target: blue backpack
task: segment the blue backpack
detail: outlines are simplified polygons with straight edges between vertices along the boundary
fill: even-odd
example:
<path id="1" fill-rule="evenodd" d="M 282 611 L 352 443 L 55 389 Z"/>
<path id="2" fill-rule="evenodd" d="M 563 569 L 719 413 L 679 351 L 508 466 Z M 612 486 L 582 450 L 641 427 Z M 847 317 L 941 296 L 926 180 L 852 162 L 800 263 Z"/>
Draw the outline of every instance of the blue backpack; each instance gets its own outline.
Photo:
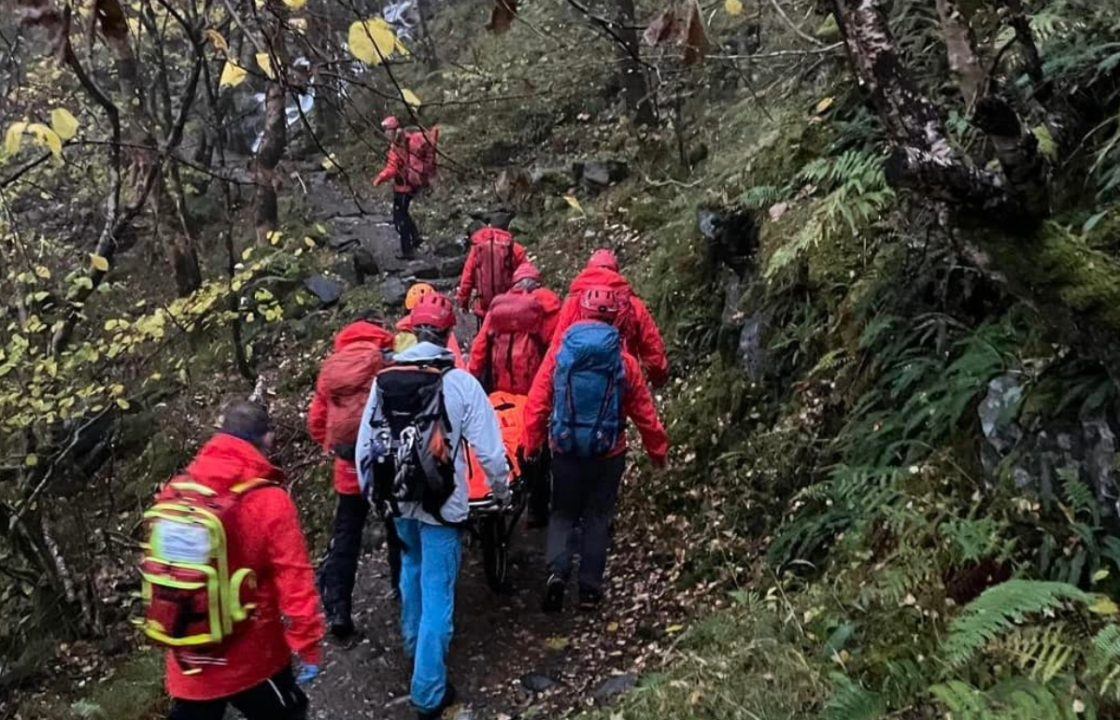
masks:
<path id="1" fill-rule="evenodd" d="M 621 336 L 615 327 L 601 322 L 590 321 L 573 324 L 565 334 L 559 351 L 554 376 L 554 402 L 551 420 L 551 443 L 556 452 L 584 458 L 602 457 L 614 448 L 623 430 L 622 408 L 624 385 Z"/>

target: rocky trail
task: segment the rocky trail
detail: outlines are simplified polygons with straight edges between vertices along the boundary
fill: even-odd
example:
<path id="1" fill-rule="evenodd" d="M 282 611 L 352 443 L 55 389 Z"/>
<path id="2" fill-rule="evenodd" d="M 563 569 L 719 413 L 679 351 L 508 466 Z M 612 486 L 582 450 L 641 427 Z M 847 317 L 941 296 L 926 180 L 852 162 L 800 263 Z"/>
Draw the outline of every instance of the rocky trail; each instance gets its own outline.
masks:
<path id="1" fill-rule="evenodd" d="M 543 530 L 527 530 L 523 520 L 513 535 L 510 560 L 511 592 L 495 595 L 486 582 L 480 549 L 472 536 L 466 540 L 459 583 L 450 671 L 462 702 L 444 715 L 449 718 L 559 717 L 571 710 L 606 702 L 633 687 L 639 673 L 654 663 L 679 630 L 680 607 L 671 589 L 680 556 L 674 549 L 658 550 L 631 516 L 632 491 L 623 502 L 608 574 L 609 591 L 603 607 L 594 614 L 579 614 L 572 606 L 560 615 L 544 615 L 538 605 L 545 578 Z M 399 608 L 390 591 L 380 522 L 370 521 L 353 601 L 358 635 L 347 642 L 329 641 L 323 673 L 310 690 L 314 719 L 414 718 L 408 699 L 410 669 L 404 661 L 398 628 Z M 465 258 L 455 241 L 423 245 L 414 261 L 401 261 L 385 195 L 369 189 L 360 201 L 364 214 L 345 188 L 323 175 L 311 177 L 308 197 L 314 209 L 314 221 L 331 224 L 331 247 L 339 253 L 338 273 L 344 280 L 377 282 L 388 307 L 399 307 L 409 283 L 424 279 L 445 290 L 453 289 Z M 467 343 L 475 322 L 465 317 L 460 324 L 460 339 Z M 344 283 L 328 278 L 344 296 Z M 638 479 L 632 471 L 627 481 L 631 490 Z M 440 235 L 422 227 L 425 238 Z"/>

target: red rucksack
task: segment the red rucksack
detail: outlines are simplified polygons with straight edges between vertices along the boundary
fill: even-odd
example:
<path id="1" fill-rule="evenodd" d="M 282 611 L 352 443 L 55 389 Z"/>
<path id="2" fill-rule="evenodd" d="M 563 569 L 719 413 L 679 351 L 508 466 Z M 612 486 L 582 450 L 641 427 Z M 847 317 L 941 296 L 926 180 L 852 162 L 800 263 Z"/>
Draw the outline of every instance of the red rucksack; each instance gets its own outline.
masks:
<path id="1" fill-rule="evenodd" d="M 488 390 L 518 394 L 528 394 L 537 370 L 543 361 L 547 348 L 540 335 L 544 324 L 545 311 L 536 296 L 528 292 L 513 291 L 497 296 L 490 305 L 488 317 L 490 341 L 490 349 L 487 361 Z"/>
<path id="2" fill-rule="evenodd" d="M 406 166 L 404 170 L 406 183 L 414 189 L 421 189 L 429 187 L 437 175 L 438 169 L 438 155 L 437 148 L 440 131 L 438 127 L 433 127 L 426 130 L 409 133 L 406 140 L 407 154 Z"/>
<path id="3" fill-rule="evenodd" d="M 362 415 L 369 396 L 374 377 L 385 365 L 381 347 L 375 342 L 358 341 L 348 344 L 328 357 L 322 366 L 318 381 L 318 389 L 327 400 L 326 446 L 340 458 L 353 461 L 356 442 Z"/>
<path id="4" fill-rule="evenodd" d="M 474 284 L 479 296 L 479 309 L 483 314 L 488 311 L 491 301 L 499 295 L 508 291 L 512 285 L 512 277 L 515 269 L 514 242 L 512 235 L 508 231 L 491 227 L 485 227 L 475 232 L 471 239 L 473 252 L 477 253 L 476 258 Z"/>

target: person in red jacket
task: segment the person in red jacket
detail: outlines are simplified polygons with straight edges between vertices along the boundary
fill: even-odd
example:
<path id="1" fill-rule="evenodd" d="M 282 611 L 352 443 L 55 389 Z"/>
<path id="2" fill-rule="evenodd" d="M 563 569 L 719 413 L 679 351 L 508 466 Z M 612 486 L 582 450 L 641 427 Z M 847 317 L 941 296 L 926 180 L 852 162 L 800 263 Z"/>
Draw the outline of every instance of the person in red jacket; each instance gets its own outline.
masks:
<path id="1" fill-rule="evenodd" d="M 394 334 L 369 319 L 361 319 L 343 328 L 334 340 L 332 355 L 323 363 L 309 410 L 307 422 L 309 434 L 326 452 L 334 456 L 333 469 L 334 488 L 338 498 L 332 537 L 327 556 L 320 567 L 319 584 L 332 634 L 342 640 L 355 631 L 351 615 L 351 601 L 360 552 L 363 529 L 371 506 L 362 495 L 354 462 L 354 451 L 361 414 L 376 372 L 384 366 L 383 354 L 393 350 Z M 397 589 L 400 570 L 400 545 L 392 521 L 385 523 L 392 588 Z"/>
<path id="2" fill-rule="evenodd" d="M 401 127 L 399 120 L 393 116 L 388 116 L 382 121 L 381 126 L 390 144 L 387 155 L 386 165 L 373 181 L 373 185 L 378 186 L 392 180 L 394 193 L 393 204 L 393 222 L 400 239 L 400 258 L 411 259 L 421 242 L 418 229 L 409 211 L 412 200 L 421 188 L 410 182 L 408 170 L 409 156 L 409 136 Z"/>
<path id="3" fill-rule="evenodd" d="M 554 337 L 560 309 L 562 304 L 558 295 L 550 289 L 543 286 L 541 274 L 537 267 L 530 261 L 526 260 L 519 265 L 512 276 L 513 288 L 532 293 L 537 298 L 545 312 L 544 325 L 542 329 L 542 335 L 551 341 Z"/>
<path id="4" fill-rule="evenodd" d="M 625 277 L 620 274 L 617 258 L 609 249 L 598 249 L 592 255 L 585 269 L 573 281 L 559 313 L 554 339 L 562 336 L 565 330 L 580 319 L 580 297 L 587 288 L 606 286 L 612 288 L 618 295 L 622 306 L 615 321 L 624 338 L 627 350 L 637 357 L 650 384 L 656 389 L 668 382 L 669 372 L 668 357 L 662 336 L 647 306 L 633 291 Z"/>
<path id="5" fill-rule="evenodd" d="M 223 493 L 249 480 L 264 479 L 273 482 L 245 494 L 237 509 L 236 522 L 226 527 L 228 546 L 258 577 L 256 607 L 252 620 L 236 630 L 218 654 L 193 655 L 189 649 L 171 650 L 166 655 L 166 687 L 173 700 L 169 716 L 170 720 L 210 720 L 223 717 L 227 704 L 235 707 L 249 720 L 305 720 L 308 702 L 299 686 L 313 680 L 321 663 L 321 643 L 326 631 L 297 509 L 282 485 L 284 474 L 265 457 L 273 438 L 267 410 L 255 403 L 239 402 L 226 409 L 219 433 L 208 441 L 186 470 L 187 480 Z M 292 670 L 292 655 L 298 657 L 299 675 Z M 163 490 L 161 497 L 169 496 L 169 489 Z"/>
<path id="6" fill-rule="evenodd" d="M 462 272 L 456 298 L 463 311 L 472 311 L 480 318 L 484 317 L 490 302 L 498 295 L 505 292 L 512 286 L 514 271 L 527 260 L 527 252 L 523 245 L 515 241 L 509 231 L 503 228 L 486 226 L 476 231 L 471 235 L 471 247 Z"/>
<path id="7" fill-rule="evenodd" d="M 607 286 L 588 288 L 581 298 L 581 317 L 551 348 L 535 378 L 525 408 L 524 453 L 531 459 L 543 449 L 552 424 L 552 492 L 546 554 L 550 572 L 543 604 L 546 613 L 562 610 L 565 587 L 571 572 L 576 532 L 580 529 L 579 607 L 586 610 L 594 609 L 602 599 L 602 585 L 612 520 L 625 464 L 627 444 L 624 424 L 627 418 L 636 425 L 648 455 L 656 466 L 663 467 L 670 447 L 668 437 L 655 408 L 638 360 L 621 346 L 620 333 L 610 330 L 617 345 L 615 361 L 621 360 L 620 417 L 614 418 L 617 438 L 612 448 L 599 455 L 564 449 L 555 442 L 566 437 L 556 424 L 563 412 L 554 414 L 554 406 L 560 403 L 580 404 L 575 386 L 590 387 L 586 375 L 605 372 L 597 357 L 591 366 L 578 364 L 588 356 L 588 346 L 578 347 L 577 339 L 597 330 L 616 321 L 623 299 Z M 593 408 L 605 428 L 604 410 L 612 405 L 610 396 L 590 399 Z M 561 377 L 561 355 L 576 359 L 567 377 Z M 614 387 L 612 378 L 600 378 L 607 389 Z M 567 418 L 576 426 L 574 415 Z M 577 380 L 575 368 L 582 373 Z"/>

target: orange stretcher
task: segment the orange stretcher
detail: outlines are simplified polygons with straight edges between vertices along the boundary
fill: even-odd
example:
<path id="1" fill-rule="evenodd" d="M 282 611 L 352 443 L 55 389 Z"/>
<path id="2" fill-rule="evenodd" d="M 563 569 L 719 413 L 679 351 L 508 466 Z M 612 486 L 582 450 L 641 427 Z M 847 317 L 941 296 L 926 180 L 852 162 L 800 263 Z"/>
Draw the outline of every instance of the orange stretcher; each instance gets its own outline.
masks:
<path id="1" fill-rule="evenodd" d="M 523 414 L 527 396 L 495 391 L 490 395 L 490 401 L 497 414 L 510 468 L 509 483 L 513 500 L 510 505 L 503 508 L 493 498 L 482 467 L 474 453 L 468 447 L 469 471 L 469 528 L 472 538 L 480 543 L 488 583 L 494 592 L 505 592 L 509 590 L 508 555 L 510 539 L 527 502 L 518 453 L 524 425 Z"/>

